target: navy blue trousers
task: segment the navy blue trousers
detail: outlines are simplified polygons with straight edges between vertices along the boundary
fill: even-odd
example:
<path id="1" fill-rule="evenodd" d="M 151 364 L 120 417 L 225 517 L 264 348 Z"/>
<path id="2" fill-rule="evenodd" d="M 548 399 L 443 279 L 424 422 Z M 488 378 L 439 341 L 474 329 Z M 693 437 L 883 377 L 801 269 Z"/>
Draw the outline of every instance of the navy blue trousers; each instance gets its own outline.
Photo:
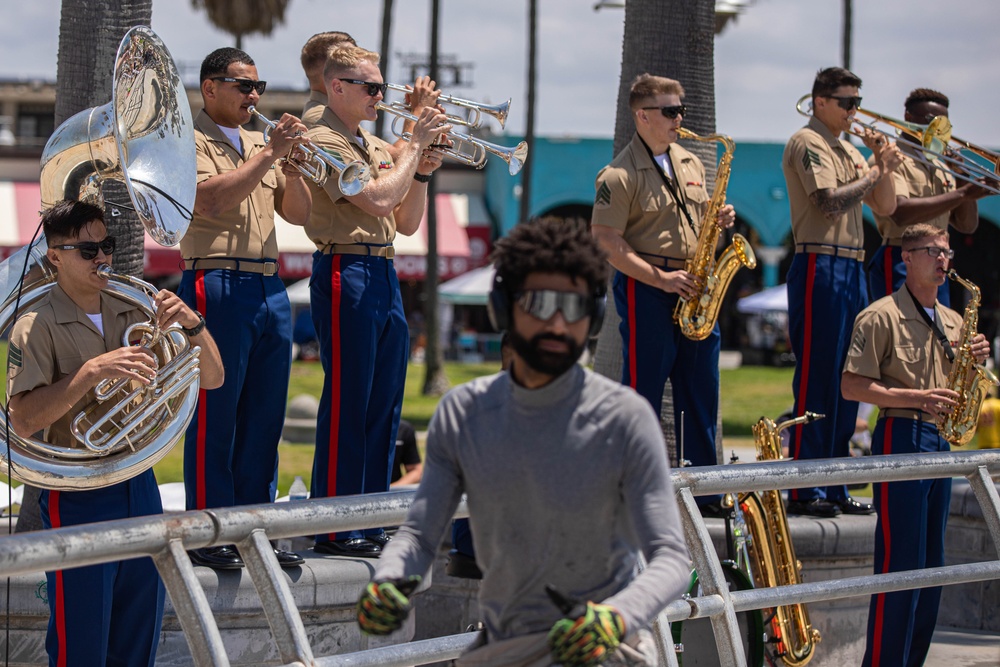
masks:
<path id="1" fill-rule="evenodd" d="M 688 340 L 673 322 L 672 314 L 679 297 L 655 288 L 616 272 L 613 282 L 615 304 L 621 320 L 620 329 L 624 357 L 622 383 L 633 388 L 651 404 L 656 414 L 660 415 L 665 383 L 669 379 L 672 384 L 675 419 L 677 426 L 676 440 L 680 443 L 680 424 L 684 425 L 683 457 L 694 466 L 716 465 L 716 426 L 719 396 L 719 360 L 721 337 L 717 324 L 707 339 L 700 341 Z M 717 501 L 721 496 L 698 496 L 699 505 Z"/>
<path id="2" fill-rule="evenodd" d="M 311 291 L 311 312 L 319 343 L 324 382 L 318 417 L 311 497 L 329 497 L 388 491 L 390 483 L 396 436 L 402 407 L 409 343 L 409 332 L 402 305 L 398 281 L 392 261 L 380 257 L 349 255 L 325 255 L 317 252 L 314 257 Z M 350 539 L 381 534 L 381 528 L 317 535 L 317 541 Z"/>
<path id="3" fill-rule="evenodd" d="M 275 496 L 279 441 L 284 421 L 291 361 L 291 309 L 284 286 L 279 277 L 225 269 L 184 271 L 178 294 L 187 304 L 204 315 L 209 330 L 217 344 L 225 370 L 225 383 L 217 389 L 200 391 L 198 404 L 185 438 L 184 474 L 187 510 L 272 502 Z"/>
<path id="4" fill-rule="evenodd" d="M 792 427 L 790 451 L 794 459 L 815 459 L 849 456 L 849 441 L 854 433 L 859 403 L 845 400 L 841 394 L 841 374 L 849 347 L 855 318 L 868 303 L 865 270 L 862 262 L 852 259 L 809 253 L 797 253 L 794 257 L 787 278 L 790 342 L 797 361 L 792 383 L 796 416 L 808 411 L 824 414 L 825 418 L 809 424 Z M 840 502 L 849 496 L 845 485 L 789 490 L 789 500 L 809 501 L 818 497 Z"/>
<path id="5" fill-rule="evenodd" d="M 951 496 L 951 478 L 873 484 L 874 504 L 878 513 L 876 532 L 874 570 L 875 574 L 939 567 L 944 564 L 944 537 Z M 871 596 L 864 667 L 918 667 L 924 664 L 935 628 L 941 593 L 940 586 L 879 594 Z M 873 455 L 949 451 L 949 445 L 939 434 L 935 424 L 906 418 L 879 419 L 873 434 Z"/>
<path id="6" fill-rule="evenodd" d="M 165 590 L 151 558 L 146 557 L 62 570 L 46 572 L 47 595 L 50 612 L 46 643 L 50 667 L 104 667 L 108 665 L 153 666 L 160 634 Z M 40 495 L 41 518 L 45 529 L 163 513 L 153 470 L 148 470 L 133 479 L 104 488 L 81 491 L 42 491 Z"/>
<path id="7" fill-rule="evenodd" d="M 901 254 L 901 247 L 883 245 L 876 251 L 868 268 L 869 294 L 873 302 L 896 291 L 904 285 L 906 274 L 906 269 Z M 949 284 L 946 280 L 938 289 L 938 301 L 942 304 L 950 307 L 950 293 Z"/>

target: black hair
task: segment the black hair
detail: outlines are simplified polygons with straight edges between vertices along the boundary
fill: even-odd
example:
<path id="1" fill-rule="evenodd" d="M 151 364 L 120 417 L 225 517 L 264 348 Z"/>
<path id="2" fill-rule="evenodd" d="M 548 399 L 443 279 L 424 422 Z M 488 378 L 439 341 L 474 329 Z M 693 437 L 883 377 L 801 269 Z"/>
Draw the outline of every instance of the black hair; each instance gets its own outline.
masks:
<path id="1" fill-rule="evenodd" d="M 42 225 L 46 240 L 49 246 L 55 245 L 54 241 L 69 240 L 79 238 L 81 232 L 90 222 L 97 221 L 104 222 L 103 210 L 99 207 L 85 202 L 69 200 L 61 200 L 42 213 Z"/>
<path id="2" fill-rule="evenodd" d="M 254 60 L 245 52 L 239 49 L 231 47 L 224 47 L 215 50 L 205 57 L 202 63 L 200 73 L 200 83 L 214 76 L 223 76 L 227 74 L 229 66 L 234 63 L 238 63 L 250 66 L 255 66 Z"/>
<path id="3" fill-rule="evenodd" d="M 905 101 L 904 106 L 905 110 L 911 112 L 916 105 L 926 102 L 930 102 L 939 104 L 945 108 L 949 108 L 949 98 L 944 94 L 938 91 L 927 88 L 918 88 L 910 92 L 910 93 Z"/>
<path id="4" fill-rule="evenodd" d="M 605 294 L 609 271 L 606 254 L 595 241 L 586 222 L 581 220 L 546 217 L 518 224 L 509 235 L 497 241 L 491 259 L 508 294 L 512 295 L 521 289 L 528 275 L 532 273 L 562 273 L 574 278 L 581 278 L 586 282 L 591 294 L 600 295 Z"/>
<path id="5" fill-rule="evenodd" d="M 842 67 L 830 67 L 819 71 L 815 78 L 811 94 L 813 98 L 832 94 L 839 88 L 843 86 L 850 86 L 860 88 L 862 84 L 862 80 L 852 72 Z"/>

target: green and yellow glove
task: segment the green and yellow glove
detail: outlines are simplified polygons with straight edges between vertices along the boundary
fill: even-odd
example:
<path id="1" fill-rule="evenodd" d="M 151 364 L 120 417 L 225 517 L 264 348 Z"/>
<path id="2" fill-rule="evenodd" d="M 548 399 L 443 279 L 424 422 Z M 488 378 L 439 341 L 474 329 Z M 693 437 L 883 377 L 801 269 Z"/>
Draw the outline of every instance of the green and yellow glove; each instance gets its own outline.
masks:
<path id="1" fill-rule="evenodd" d="M 554 624 L 548 635 L 548 641 L 554 661 L 567 667 L 587 667 L 598 665 L 610 655 L 619 645 L 625 634 L 625 624 L 619 612 L 614 608 L 608 605 L 587 602 L 584 614 L 576 618 L 562 618 Z"/>
<path id="2" fill-rule="evenodd" d="M 421 576 L 413 575 L 407 578 L 368 583 L 356 606 L 359 627 L 365 633 L 371 635 L 387 635 L 401 627 L 411 608 L 409 597 L 417 588 L 421 581 Z"/>

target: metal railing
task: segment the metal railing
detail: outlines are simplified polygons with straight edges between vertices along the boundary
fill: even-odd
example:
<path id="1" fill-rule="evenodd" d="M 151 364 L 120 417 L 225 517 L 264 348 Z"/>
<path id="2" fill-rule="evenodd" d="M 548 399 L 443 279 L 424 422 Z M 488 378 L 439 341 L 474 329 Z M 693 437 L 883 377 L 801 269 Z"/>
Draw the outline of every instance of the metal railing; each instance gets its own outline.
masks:
<path id="1" fill-rule="evenodd" d="M 281 660 L 286 665 L 326 667 L 415 665 L 452 659 L 483 640 L 481 633 L 470 633 L 326 657 L 314 657 L 288 583 L 276 560 L 269 539 L 399 525 L 415 493 L 408 491 L 226 509 L 208 510 L 120 520 L 0 538 L 0 577 L 149 556 L 153 558 L 169 593 L 196 665 L 230 665 L 221 634 L 186 550 L 222 544 L 237 544 L 261 601 Z M 663 666 L 677 666 L 668 623 L 710 617 L 723 667 L 746 667 L 735 613 L 743 611 L 899 590 L 1000 578 L 1000 560 L 745 591 L 728 591 L 721 564 L 693 496 L 719 493 L 964 476 L 970 481 L 996 549 L 1000 554 L 1000 499 L 990 474 L 1000 474 L 1000 450 L 879 456 L 848 459 L 755 463 L 680 470 L 672 472 L 686 537 L 704 594 L 671 602 L 654 623 Z M 456 516 L 468 513 L 463 504 Z"/>

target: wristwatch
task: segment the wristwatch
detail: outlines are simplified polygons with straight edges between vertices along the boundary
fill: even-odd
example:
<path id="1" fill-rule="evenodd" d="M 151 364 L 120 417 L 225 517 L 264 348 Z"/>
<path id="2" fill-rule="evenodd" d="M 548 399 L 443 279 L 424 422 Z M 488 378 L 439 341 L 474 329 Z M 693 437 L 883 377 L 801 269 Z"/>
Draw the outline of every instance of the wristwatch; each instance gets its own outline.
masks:
<path id="1" fill-rule="evenodd" d="M 432 174 L 426 174 L 414 173 L 413 180 L 423 183 L 427 183 L 432 179 Z"/>
<path id="2" fill-rule="evenodd" d="M 194 327 L 190 328 L 181 327 L 181 330 L 189 337 L 197 336 L 205 329 L 206 323 L 204 316 L 199 311 L 195 310 L 194 313 L 198 316 L 199 322 Z"/>

